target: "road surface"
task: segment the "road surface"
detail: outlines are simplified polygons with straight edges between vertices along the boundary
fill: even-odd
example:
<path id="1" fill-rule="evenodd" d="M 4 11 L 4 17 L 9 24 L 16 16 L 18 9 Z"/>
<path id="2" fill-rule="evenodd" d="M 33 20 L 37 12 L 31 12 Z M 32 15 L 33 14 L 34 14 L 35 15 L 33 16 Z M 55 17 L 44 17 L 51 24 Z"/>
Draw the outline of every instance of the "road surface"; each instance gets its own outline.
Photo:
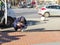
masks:
<path id="1" fill-rule="evenodd" d="M 28 23 L 28 28 L 26 30 L 39 29 L 43 28 L 43 30 L 60 30 L 60 20 L 59 22 L 60 18 L 60 17 L 56 16 L 58 17 L 52 17 L 46 18 L 46 20 L 45 21 L 41 21 L 40 16 L 40 14 L 39 16 L 37 12 L 38 10 L 31 8 L 24 8 L 22 9 L 12 9 L 14 12 L 17 18 L 21 16 L 23 16 L 27 19 Z M 2 31 L 6 30 L 10 29 L 9 30 L 13 29 L 14 31 L 13 27 L 11 28 L 2 29 Z"/>

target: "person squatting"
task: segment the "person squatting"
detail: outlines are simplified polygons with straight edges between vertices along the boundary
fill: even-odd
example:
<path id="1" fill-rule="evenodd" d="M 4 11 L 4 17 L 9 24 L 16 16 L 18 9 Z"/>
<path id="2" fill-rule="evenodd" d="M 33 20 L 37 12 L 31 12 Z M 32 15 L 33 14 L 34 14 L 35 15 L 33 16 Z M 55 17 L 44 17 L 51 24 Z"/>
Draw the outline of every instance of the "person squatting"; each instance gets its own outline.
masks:
<path id="1" fill-rule="evenodd" d="M 24 31 L 21 29 L 25 29 L 27 26 L 27 22 L 25 18 L 25 17 L 22 16 L 18 18 L 14 21 L 13 25 L 16 32 L 19 28 L 21 30 L 19 31 Z"/>

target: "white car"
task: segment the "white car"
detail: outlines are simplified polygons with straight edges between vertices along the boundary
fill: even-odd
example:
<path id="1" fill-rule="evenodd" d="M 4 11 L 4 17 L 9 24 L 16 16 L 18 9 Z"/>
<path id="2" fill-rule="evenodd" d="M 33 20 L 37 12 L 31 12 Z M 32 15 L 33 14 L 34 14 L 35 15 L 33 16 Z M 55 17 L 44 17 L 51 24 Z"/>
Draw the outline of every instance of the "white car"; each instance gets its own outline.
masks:
<path id="1" fill-rule="evenodd" d="M 60 16 L 60 5 L 46 5 L 44 6 L 38 10 L 38 14 L 41 15 L 46 16 L 44 17 L 55 16 Z"/>

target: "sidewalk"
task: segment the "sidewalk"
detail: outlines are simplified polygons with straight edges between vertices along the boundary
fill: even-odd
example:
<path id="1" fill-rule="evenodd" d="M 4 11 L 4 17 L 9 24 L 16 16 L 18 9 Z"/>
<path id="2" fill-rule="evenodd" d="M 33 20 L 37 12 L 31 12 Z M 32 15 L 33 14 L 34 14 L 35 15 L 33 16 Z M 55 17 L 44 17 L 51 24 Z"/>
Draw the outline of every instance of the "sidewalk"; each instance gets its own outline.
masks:
<path id="1" fill-rule="evenodd" d="M 15 6 L 12 6 L 13 9 L 14 7 L 14 9 L 19 7 Z"/>
<path id="2" fill-rule="evenodd" d="M 59 45 L 60 43 L 59 44 L 60 40 L 60 31 L 52 31 L 54 32 L 50 31 L 43 31 L 39 32 L 1 32 L 3 33 L 0 32 L 1 37 L 0 35 L 1 39 L 0 37 L 0 44 L 3 45 L 45 45 L 43 44 L 48 45 L 48 44 L 51 45 L 49 44 L 53 45 L 51 44 L 57 45 L 55 44 Z"/>

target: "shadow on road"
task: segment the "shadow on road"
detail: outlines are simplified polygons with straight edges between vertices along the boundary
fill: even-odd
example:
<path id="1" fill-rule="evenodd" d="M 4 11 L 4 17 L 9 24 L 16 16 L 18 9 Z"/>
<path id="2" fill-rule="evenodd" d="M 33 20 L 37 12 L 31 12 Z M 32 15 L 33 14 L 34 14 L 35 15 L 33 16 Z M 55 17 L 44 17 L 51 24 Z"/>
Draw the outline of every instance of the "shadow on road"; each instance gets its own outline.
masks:
<path id="1" fill-rule="evenodd" d="M 0 28 L 3 29 L 9 28 L 14 27 L 12 26 L 8 27 L 10 26 L 0 25 Z"/>
<path id="2" fill-rule="evenodd" d="M 26 35 L 17 35 L 13 36 L 9 35 L 9 33 L 13 33 L 13 31 L 9 32 L 0 32 L 0 45 L 4 44 L 2 43 L 6 43 L 16 40 L 20 39 L 18 38 Z"/>
<path id="3" fill-rule="evenodd" d="M 30 29 L 23 32 L 37 32 L 44 31 L 44 28 L 38 28 L 36 29 Z"/>
<path id="4" fill-rule="evenodd" d="M 40 23 L 40 21 L 38 21 L 28 20 L 27 23 L 28 26 L 36 25 Z M 12 25 L 11 27 L 3 26 L 5 25 L 0 25 L 0 28 L 3 29 L 10 28 L 14 26 Z"/>
<path id="5" fill-rule="evenodd" d="M 36 29 L 32 29 L 24 31 L 25 32 L 54 32 L 58 31 L 59 33 L 60 30 L 45 30 L 45 28 L 40 28 Z"/>
<path id="6" fill-rule="evenodd" d="M 27 23 L 28 26 L 36 25 L 40 23 L 40 21 L 38 21 L 28 20 Z"/>

